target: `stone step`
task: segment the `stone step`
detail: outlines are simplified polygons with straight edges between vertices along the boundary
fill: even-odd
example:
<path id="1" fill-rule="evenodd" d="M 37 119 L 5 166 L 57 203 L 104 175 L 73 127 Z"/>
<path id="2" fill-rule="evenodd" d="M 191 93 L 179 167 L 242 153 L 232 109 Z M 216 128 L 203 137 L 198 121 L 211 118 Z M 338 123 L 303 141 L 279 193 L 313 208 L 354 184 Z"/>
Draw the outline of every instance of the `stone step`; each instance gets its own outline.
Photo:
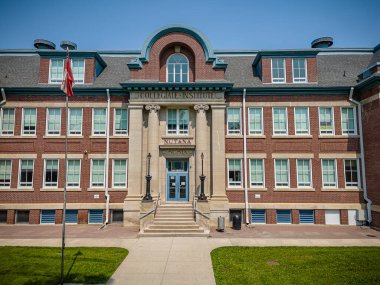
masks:
<path id="1" fill-rule="evenodd" d="M 193 219 L 185 221 L 178 221 L 177 219 L 167 220 L 156 220 L 158 219 L 154 220 L 153 224 L 171 225 L 175 224 L 180 225 L 190 225 L 195 224 L 194 220 Z"/>
<path id="2" fill-rule="evenodd" d="M 179 232 L 173 233 L 151 233 L 141 232 L 137 235 L 140 237 L 209 237 L 209 232 L 197 233 L 177 233 Z"/>
<path id="3" fill-rule="evenodd" d="M 183 225 L 174 224 L 168 225 L 156 224 L 152 224 L 147 228 L 150 229 L 175 229 L 173 230 L 182 229 L 187 229 L 191 230 L 194 229 L 198 229 L 200 228 L 199 225 L 195 224 Z"/>
<path id="4" fill-rule="evenodd" d="M 160 204 L 159 207 L 165 207 L 169 208 L 171 207 L 186 208 L 192 208 L 192 204 L 187 204 L 189 203 L 184 204 L 180 203 L 171 203 L 169 204 Z"/>
<path id="5" fill-rule="evenodd" d="M 144 229 L 144 232 L 147 233 L 203 233 L 204 231 L 204 230 L 198 227 L 198 229 L 166 229 L 168 228 L 160 229 L 154 229 L 148 228 Z"/>
<path id="6" fill-rule="evenodd" d="M 175 215 L 179 214 L 188 215 L 193 215 L 193 211 L 161 211 L 161 210 L 156 212 L 156 215 L 162 214 L 167 215 Z"/>
<path id="7" fill-rule="evenodd" d="M 165 212 L 157 212 L 156 214 L 156 218 L 158 216 L 171 216 L 176 217 L 181 216 L 192 217 L 193 215 L 193 213 L 192 212 L 188 213 L 184 212 L 169 212 L 171 213 Z"/>
<path id="8" fill-rule="evenodd" d="M 193 208 L 188 208 L 172 207 L 160 207 L 156 210 L 159 211 L 169 211 L 167 212 L 176 211 L 193 212 Z"/>
<path id="9" fill-rule="evenodd" d="M 182 218 L 172 217 L 159 217 L 155 216 L 157 217 L 153 220 L 156 221 L 179 221 L 177 222 L 186 221 L 194 221 L 193 217 L 189 218 L 189 217 Z"/>

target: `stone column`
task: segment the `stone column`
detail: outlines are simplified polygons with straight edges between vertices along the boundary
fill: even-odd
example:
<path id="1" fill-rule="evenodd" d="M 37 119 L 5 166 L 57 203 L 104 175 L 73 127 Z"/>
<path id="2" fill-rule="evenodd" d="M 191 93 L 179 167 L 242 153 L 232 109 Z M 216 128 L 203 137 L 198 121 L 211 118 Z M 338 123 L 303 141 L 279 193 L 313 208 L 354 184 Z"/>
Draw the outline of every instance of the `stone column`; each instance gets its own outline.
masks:
<path id="1" fill-rule="evenodd" d="M 148 138 L 147 151 L 151 154 L 150 175 L 152 176 L 151 185 L 151 193 L 158 194 L 159 188 L 159 129 L 160 131 L 159 122 L 159 118 L 158 114 L 160 109 L 160 105 L 145 105 L 145 109 L 149 111 L 148 124 Z"/>
<path id="2" fill-rule="evenodd" d="M 196 132 L 195 136 L 196 150 L 195 154 L 196 168 L 196 183 L 197 195 L 201 194 L 200 193 L 200 181 L 199 177 L 201 174 L 202 163 L 201 159 L 201 155 L 203 152 L 205 157 L 204 160 L 204 175 L 206 175 L 205 188 L 205 194 L 208 196 L 210 193 L 208 185 L 211 178 L 208 174 L 209 167 L 208 166 L 210 162 L 211 156 L 209 152 L 208 140 L 207 138 L 209 135 L 207 128 L 207 123 L 206 112 L 210 109 L 208 105 L 199 104 L 194 106 L 194 110 L 197 111 L 196 120 Z"/>
<path id="3" fill-rule="evenodd" d="M 128 177 L 128 193 L 124 203 L 124 226 L 133 225 L 139 225 L 140 207 L 142 196 L 142 179 L 143 169 L 142 165 L 143 145 L 143 105 L 130 105 L 129 108 L 130 122 L 132 122 L 129 126 L 129 148 Z"/>

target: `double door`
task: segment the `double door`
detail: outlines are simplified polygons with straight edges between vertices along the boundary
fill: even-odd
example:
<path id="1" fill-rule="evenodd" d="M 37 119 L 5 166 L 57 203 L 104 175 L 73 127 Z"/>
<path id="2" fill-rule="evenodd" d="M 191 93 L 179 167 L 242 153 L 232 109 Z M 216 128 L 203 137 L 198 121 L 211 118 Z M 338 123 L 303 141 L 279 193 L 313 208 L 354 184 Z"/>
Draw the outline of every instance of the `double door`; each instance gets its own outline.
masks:
<path id="1" fill-rule="evenodd" d="M 167 160 L 167 186 L 166 201 L 189 201 L 189 187 L 188 183 L 189 179 L 188 170 L 188 160 Z"/>

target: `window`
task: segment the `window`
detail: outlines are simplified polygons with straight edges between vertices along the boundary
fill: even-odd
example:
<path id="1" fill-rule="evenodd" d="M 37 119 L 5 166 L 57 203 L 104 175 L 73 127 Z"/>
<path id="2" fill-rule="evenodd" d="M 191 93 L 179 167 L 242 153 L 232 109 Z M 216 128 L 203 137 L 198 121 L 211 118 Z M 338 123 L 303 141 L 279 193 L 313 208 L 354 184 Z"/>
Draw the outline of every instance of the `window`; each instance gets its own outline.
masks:
<path id="1" fill-rule="evenodd" d="M 55 210 L 41 210 L 40 219 L 40 223 L 43 224 L 55 224 Z"/>
<path id="2" fill-rule="evenodd" d="M 346 187 L 359 187 L 360 183 L 358 182 L 360 181 L 359 177 L 358 164 L 358 160 L 354 159 L 350 159 L 352 160 L 344 160 L 345 174 L 345 179 Z"/>
<path id="3" fill-rule="evenodd" d="M 47 108 L 47 135 L 58 135 L 60 134 L 61 124 L 61 112 L 60 108 Z"/>
<path id="4" fill-rule="evenodd" d="M 0 187 L 10 187 L 11 180 L 12 166 L 12 161 L 10 160 L 0 160 Z"/>
<path id="5" fill-rule="evenodd" d="M 249 134 L 252 135 L 258 135 L 263 134 L 263 117 L 262 112 L 263 114 L 263 109 L 261 108 L 249 108 Z"/>
<path id="6" fill-rule="evenodd" d="M 311 163 L 310 159 L 297 159 L 297 186 L 300 187 L 310 187 L 312 186 L 311 179 Z"/>
<path id="7" fill-rule="evenodd" d="M 123 212 L 124 214 L 123 210 L 119 210 L 116 209 L 112 210 L 112 223 L 123 223 Z"/>
<path id="8" fill-rule="evenodd" d="M 126 109 L 115 109 L 114 124 L 114 134 L 117 135 L 126 135 L 128 132 L 128 110 Z"/>
<path id="9" fill-rule="evenodd" d="M 71 159 L 67 161 L 67 187 L 78 188 L 80 187 L 80 181 L 81 167 L 81 163 L 79 159 Z"/>
<path id="10" fill-rule="evenodd" d="M 102 224 L 103 222 L 103 210 L 89 210 L 88 215 L 88 223 L 91 224 Z"/>
<path id="11" fill-rule="evenodd" d="M 66 212 L 65 219 L 67 224 L 77 224 L 78 222 L 78 210 L 66 210 Z"/>
<path id="12" fill-rule="evenodd" d="M 277 107 L 273 108 L 273 134 L 276 135 L 286 135 L 287 133 L 287 108 L 285 107 Z"/>
<path id="13" fill-rule="evenodd" d="M 81 135 L 82 133 L 82 112 L 83 112 L 82 108 L 69 108 L 69 134 L 72 135 Z"/>
<path id="14" fill-rule="evenodd" d="M 306 59 L 298 58 L 299 59 L 295 58 L 293 60 L 293 82 L 296 83 L 307 82 L 306 63 Z"/>
<path id="15" fill-rule="evenodd" d="M 103 187 L 105 183 L 105 160 L 99 160 L 95 159 L 93 160 L 92 161 L 92 167 L 91 172 L 92 170 L 91 179 L 91 187 Z"/>
<path id="16" fill-rule="evenodd" d="M 170 56 L 167 61 L 167 82 L 178 83 L 184 83 L 189 82 L 189 66 L 188 59 L 182 54 L 177 53 Z"/>
<path id="17" fill-rule="evenodd" d="M 275 186 L 278 187 L 289 187 L 289 173 L 288 171 L 289 167 L 288 165 L 289 163 L 288 159 L 275 159 Z"/>
<path id="18" fill-rule="evenodd" d="M 167 134 L 187 135 L 189 131 L 189 111 L 186 109 L 168 109 L 167 116 Z"/>
<path id="19" fill-rule="evenodd" d="M 64 63 L 64 59 L 51 59 L 50 62 L 50 78 L 49 83 L 54 84 L 61 84 L 61 83 L 63 79 Z M 71 63 L 73 76 L 74 76 L 74 83 L 77 84 L 83 84 L 84 82 L 84 74 L 85 66 L 84 59 L 72 59 Z"/>
<path id="20" fill-rule="evenodd" d="M 25 135 L 35 135 L 36 133 L 36 108 L 24 108 L 23 111 L 23 121 L 22 134 Z"/>
<path id="21" fill-rule="evenodd" d="M 58 187 L 58 168 L 59 162 L 58 164 L 58 159 L 49 159 L 45 160 L 45 164 L 44 181 L 44 187 Z"/>
<path id="22" fill-rule="evenodd" d="M 314 210 L 299 210 L 299 223 L 302 224 L 314 224 Z"/>
<path id="23" fill-rule="evenodd" d="M 241 160 L 239 159 L 229 159 L 228 162 L 228 186 L 233 187 L 240 186 L 242 185 L 241 178 Z"/>
<path id="24" fill-rule="evenodd" d="M 277 58 L 279 59 L 272 59 L 271 64 L 272 62 L 272 83 L 285 83 L 285 59 L 281 58 Z"/>
<path id="25" fill-rule="evenodd" d="M 291 224 L 292 222 L 291 210 L 276 210 L 276 220 L 277 224 Z"/>
<path id="26" fill-rule="evenodd" d="M 329 107 L 320 107 L 319 110 L 319 118 L 320 134 L 323 135 L 334 134 L 333 114 L 333 108 Z"/>
<path id="27" fill-rule="evenodd" d="M 0 210 L 0 224 L 6 224 L 7 222 L 7 210 Z"/>
<path id="28" fill-rule="evenodd" d="M 14 133 L 14 127 L 15 113 L 15 109 L 11 108 L 1 108 L 0 129 L 2 135 L 13 135 Z"/>
<path id="29" fill-rule="evenodd" d="M 341 109 L 341 115 L 342 129 L 342 133 L 345 134 L 356 134 L 356 113 L 354 108 L 350 107 L 346 107 Z"/>
<path id="30" fill-rule="evenodd" d="M 294 109 L 295 123 L 295 134 L 298 135 L 302 135 L 309 134 L 309 109 L 306 107 L 297 107 Z"/>
<path id="31" fill-rule="evenodd" d="M 93 108 L 93 135 L 105 135 L 106 131 L 106 109 L 104 108 Z"/>
<path id="32" fill-rule="evenodd" d="M 113 187 L 126 187 L 127 173 L 127 163 L 125 159 L 114 159 L 113 162 Z"/>
<path id="33" fill-rule="evenodd" d="M 241 133 L 240 129 L 240 108 L 228 108 L 227 111 L 227 120 L 228 134 L 239 134 Z"/>
<path id="34" fill-rule="evenodd" d="M 265 176 L 264 167 L 264 163 L 263 159 L 251 159 L 250 162 L 250 179 L 251 187 L 264 187 L 264 174 Z"/>
<path id="35" fill-rule="evenodd" d="M 32 187 L 33 185 L 33 171 L 34 161 L 32 160 L 20 160 L 20 168 L 19 183 L 19 187 Z"/>
<path id="36" fill-rule="evenodd" d="M 16 210 L 16 223 L 20 223 L 25 224 L 29 223 L 29 211 L 27 210 Z"/>
<path id="37" fill-rule="evenodd" d="M 337 186 L 336 164 L 336 161 L 333 159 L 322 159 L 322 182 L 323 188 L 336 188 Z"/>
<path id="38" fill-rule="evenodd" d="M 251 222 L 254 224 L 266 224 L 266 210 L 264 209 L 253 209 L 251 212 Z"/>

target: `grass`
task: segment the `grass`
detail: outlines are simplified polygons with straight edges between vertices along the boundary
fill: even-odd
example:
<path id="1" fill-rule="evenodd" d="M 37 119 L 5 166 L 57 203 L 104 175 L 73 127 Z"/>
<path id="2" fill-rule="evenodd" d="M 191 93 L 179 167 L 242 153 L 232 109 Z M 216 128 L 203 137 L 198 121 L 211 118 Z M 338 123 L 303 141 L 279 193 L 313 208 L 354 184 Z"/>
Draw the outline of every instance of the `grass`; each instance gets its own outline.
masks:
<path id="1" fill-rule="evenodd" d="M 283 285 L 288 284 L 376 284 L 380 284 L 380 248 L 372 247 L 268 247 L 264 248 L 246 247 L 224 247 L 213 250 L 211 253 L 212 262 L 217 285 L 228 284 L 279 284 Z"/>
<path id="2" fill-rule="evenodd" d="M 59 284 L 60 276 L 61 248 L 33 247 L 0 247 L 0 284 L 15 285 L 21 284 L 30 285 Z M 106 283 L 113 273 L 128 254 L 128 250 L 120 248 L 93 248 L 80 247 L 76 248 L 65 248 L 65 276 L 64 281 L 68 283 L 84 283 L 88 284 L 101 283 Z"/>

